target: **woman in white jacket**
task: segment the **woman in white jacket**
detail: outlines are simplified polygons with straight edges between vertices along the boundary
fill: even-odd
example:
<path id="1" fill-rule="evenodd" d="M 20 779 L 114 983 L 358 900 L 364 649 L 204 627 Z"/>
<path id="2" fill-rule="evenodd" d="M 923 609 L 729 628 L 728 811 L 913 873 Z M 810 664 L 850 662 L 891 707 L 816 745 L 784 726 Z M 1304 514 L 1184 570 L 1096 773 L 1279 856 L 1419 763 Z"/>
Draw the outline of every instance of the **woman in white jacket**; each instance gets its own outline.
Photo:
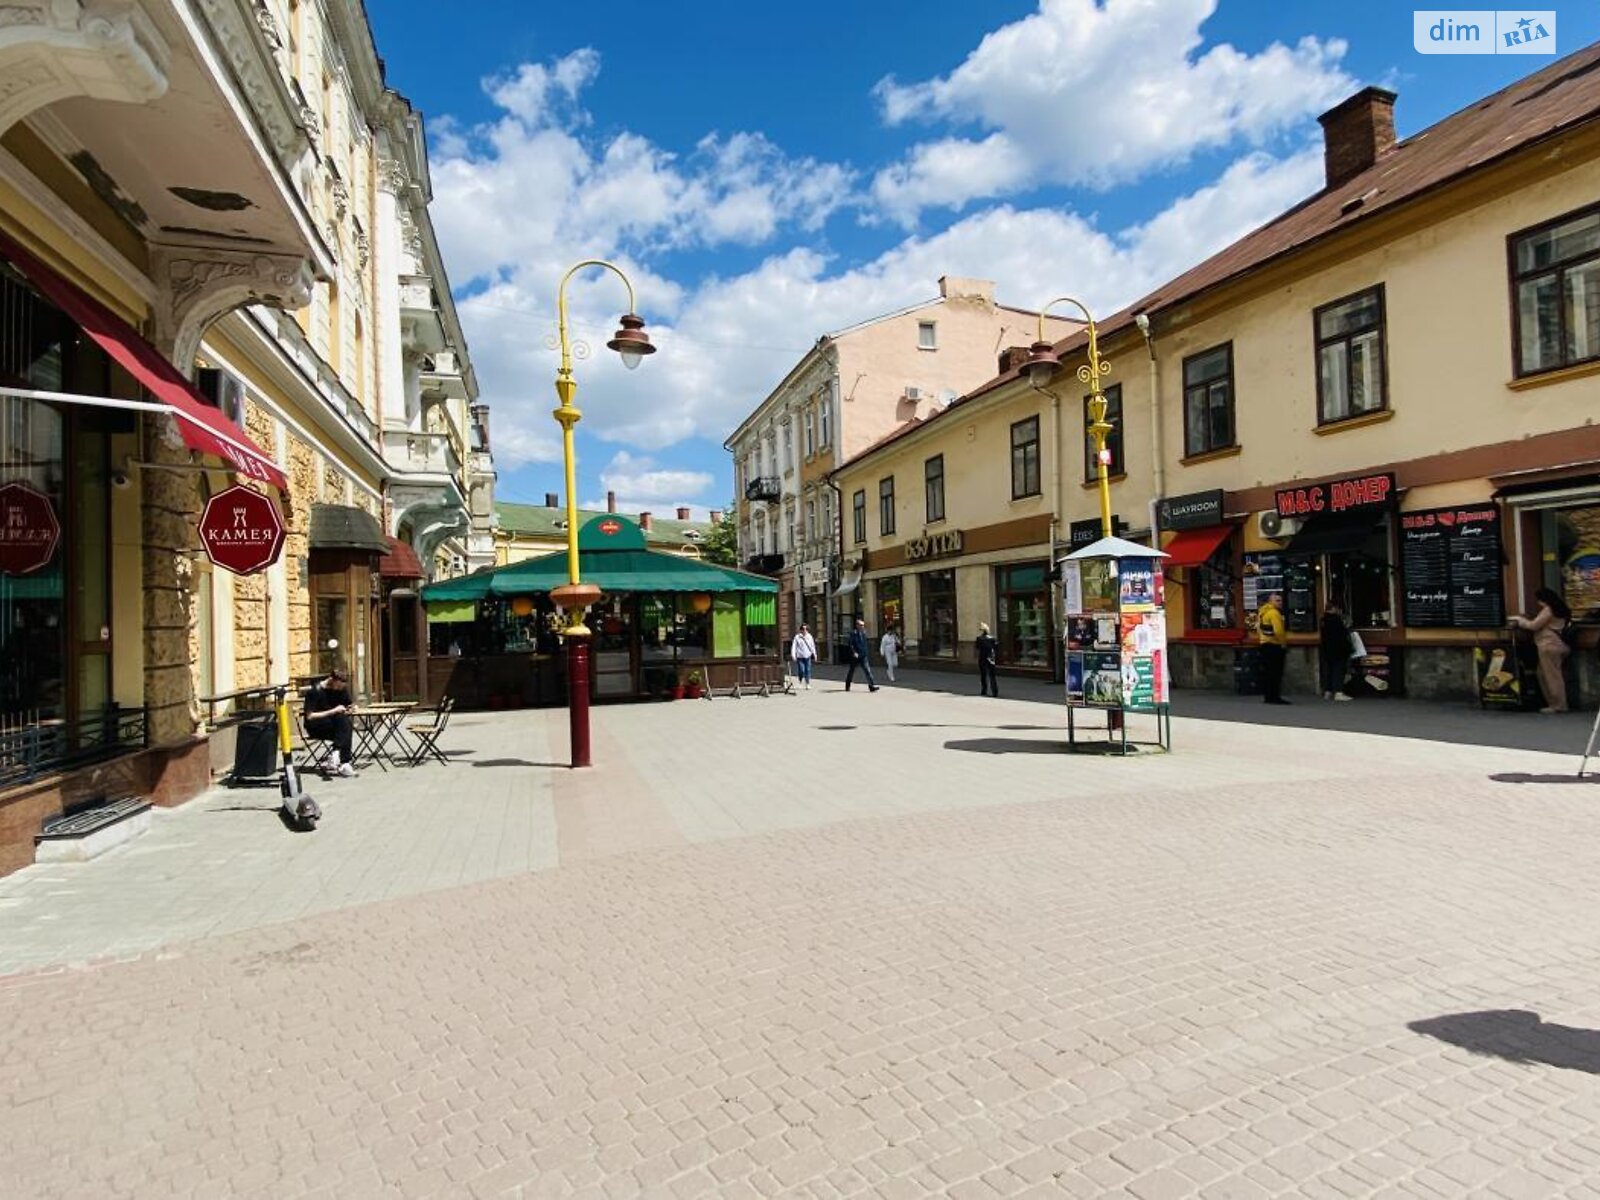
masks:
<path id="1" fill-rule="evenodd" d="M 804 685 L 805 690 L 811 690 L 812 667 L 817 655 L 816 643 L 806 624 L 802 623 L 799 630 L 791 641 L 791 658 L 796 676 Z"/>
<path id="2" fill-rule="evenodd" d="M 880 640 L 880 652 L 885 662 L 888 680 L 893 683 L 896 677 L 895 673 L 898 665 L 898 657 L 900 646 L 899 638 L 893 626 L 886 628 Z"/>

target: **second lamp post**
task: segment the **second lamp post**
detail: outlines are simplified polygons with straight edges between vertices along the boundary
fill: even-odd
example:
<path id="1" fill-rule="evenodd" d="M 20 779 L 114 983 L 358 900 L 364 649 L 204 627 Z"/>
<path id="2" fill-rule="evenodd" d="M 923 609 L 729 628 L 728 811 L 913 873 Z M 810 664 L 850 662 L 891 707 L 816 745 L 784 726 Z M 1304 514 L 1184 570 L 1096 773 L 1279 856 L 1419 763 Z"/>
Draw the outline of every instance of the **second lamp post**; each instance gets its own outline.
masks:
<path id="1" fill-rule="evenodd" d="M 1109 487 L 1109 453 L 1106 440 L 1114 428 L 1107 420 L 1108 403 L 1101 386 L 1101 379 L 1110 372 L 1110 365 L 1099 355 L 1095 322 L 1086 305 L 1071 297 L 1059 297 L 1039 310 L 1038 340 L 1030 347 L 1030 355 L 1021 368 L 1032 385 L 1042 389 L 1061 368 L 1062 364 L 1051 343 L 1045 339 L 1044 318 L 1049 309 L 1059 304 L 1071 304 L 1083 313 L 1087 327 L 1087 360 L 1076 369 L 1079 380 L 1090 388 L 1087 432 L 1094 440 L 1103 538 L 1114 534 Z"/>

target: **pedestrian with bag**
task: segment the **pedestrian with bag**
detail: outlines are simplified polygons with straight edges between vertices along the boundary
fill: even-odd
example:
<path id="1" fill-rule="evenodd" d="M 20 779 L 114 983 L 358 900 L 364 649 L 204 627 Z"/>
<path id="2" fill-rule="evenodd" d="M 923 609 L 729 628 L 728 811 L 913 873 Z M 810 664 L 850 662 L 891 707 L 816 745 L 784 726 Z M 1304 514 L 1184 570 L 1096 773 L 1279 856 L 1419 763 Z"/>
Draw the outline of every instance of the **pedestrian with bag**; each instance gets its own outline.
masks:
<path id="1" fill-rule="evenodd" d="M 1576 641 L 1577 631 L 1572 619 L 1571 609 L 1553 589 L 1541 586 L 1534 595 L 1540 607 L 1532 618 L 1520 615 L 1511 617 L 1511 626 L 1531 632 L 1538 656 L 1538 676 L 1546 703 L 1541 713 L 1560 713 L 1569 711 L 1564 676 L 1564 664 Z"/>
<path id="2" fill-rule="evenodd" d="M 901 644 L 894 626 L 887 627 L 880 640 L 880 651 L 885 663 L 888 681 L 895 682 L 898 659 Z"/>
<path id="3" fill-rule="evenodd" d="M 980 694 L 999 698 L 996 668 L 998 652 L 998 641 L 991 635 L 988 623 L 978 623 L 979 634 L 975 641 L 975 647 L 980 677 Z"/>
<path id="4" fill-rule="evenodd" d="M 1324 700 L 1349 701 L 1353 697 L 1345 690 L 1350 671 L 1350 664 L 1355 648 L 1354 636 L 1344 617 L 1341 606 L 1335 602 L 1330 602 L 1325 609 L 1320 628 L 1320 655 L 1322 694 Z"/>
<path id="5" fill-rule="evenodd" d="M 1281 695 L 1288 640 L 1281 593 L 1272 593 L 1258 611 L 1258 639 L 1262 665 L 1264 702 L 1273 705 L 1286 705 L 1290 703 Z"/>
<path id="6" fill-rule="evenodd" d="M 817 645 L 806 623 L 802 623 L 797 633 L 791 641 L 790 654 L 796 676 L 803 684 L 805 690 L 811 690 L 812 671 L 814 662 L 817 656 Z"/>
<path id="7" fill-rule="evenodd" d="M 845 683 L 845 690 L 849 691 L 858 668 L 862 671 L 871 692 L 879 690 L 870 669 L 869 650 L 865 621 L 858 617 L 848 639 L 848 652 L 850 660 Z"/>

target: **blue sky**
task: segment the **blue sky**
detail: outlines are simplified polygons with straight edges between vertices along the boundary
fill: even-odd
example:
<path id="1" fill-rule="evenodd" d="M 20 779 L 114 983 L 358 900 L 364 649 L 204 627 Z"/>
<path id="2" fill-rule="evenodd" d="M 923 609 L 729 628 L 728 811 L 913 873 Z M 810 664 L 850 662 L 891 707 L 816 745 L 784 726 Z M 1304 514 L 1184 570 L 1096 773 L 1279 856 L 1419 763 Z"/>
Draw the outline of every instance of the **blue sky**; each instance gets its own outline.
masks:
<path id="1" fill-rule="evenodd" d="M 1028 308 L 1067 290 L 1110 312 L 1302 198 L 1321 184 L 1319 113 L 1365 83 L 1395 88 L 1402 138 L 1552 60 L 1542 56 L 1422 56 L 1412 48 L 1412 9 L 1370 0 L 1285 4 L 1219 0 L 820 0 L 793 7 L 719 1 L 629 7 L 470 0 L 446 28 L 426 0 L 372 0 L 368 7 L 390 82 L 426 114 L 435 190 L 434 218 L 493 426 L 501 499 L 535 501 L 560 488 L 559 433 L 552 419 L 554 288 L 565 267 L 585 257 L 609 257 L 627 268 L 661 352 L 629 374 L 602 348 L 626 299 L 617 281 L 593 272 L 568 289 L 577 332 L 597 353 L 578 365 L 580 503 L 592 504 L 614 489 L 627 509 L 721 508 L 733 488 L 723 440 L 823 332 L 934 296 L 941 273 L 995 279 L 1000 301 Z M 1559 50 L 1568 53 L 1600 37 L 1600 5 L 1557 5 Z"/>

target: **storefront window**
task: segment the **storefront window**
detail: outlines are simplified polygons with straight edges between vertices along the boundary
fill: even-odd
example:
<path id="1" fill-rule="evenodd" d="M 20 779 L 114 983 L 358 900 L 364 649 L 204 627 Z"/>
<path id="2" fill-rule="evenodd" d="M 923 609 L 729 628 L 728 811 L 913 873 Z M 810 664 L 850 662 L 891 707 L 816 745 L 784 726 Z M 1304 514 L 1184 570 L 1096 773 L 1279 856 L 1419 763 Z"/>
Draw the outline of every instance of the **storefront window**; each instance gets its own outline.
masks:
<path id="1" fill-rule="evenodd" d="M 1545 584 L 1561 594 L 1575 616 L 1581 619 L 1600 616 L 1600 505 L 1549 510 L 1542 514 L 1543 555 L 1546 566 Z"/>
<path id="2" fill-rule="evenodd" d="M 0 718 L 7 727 L 67 716 L 67 660 L 64 573 L 66 556 L 58 534 L 54 551 L 42 564 L 34 554 L 6 552 L 6 567 L 0 570 Z M 46 511 L 64 528 L 63 463 L 65 422 L 60 412 L 47 404 L 4 396 L 4 420 L 0 427 L 0 485 L 6 485 L 4 522 L 11 526 L 15 508 L 17 528 L 38 529 L 47 524 Z"/>
<path id="3" fill-rule="evenodd" d="M 996 567 L 996 587 L 998 599 L 998 621 L 999 661 L 1004 664 L 1023 667 L 1046 668 L 1050 666 L 1051 631 L 1048 574 L 1045 563 Z"/>
<path id="4" fill-rule="evenodd" d="M 679 658 L 701 659 L 709 657 L 711 622 L 711 596 L 705 592 L 676 595 L 676 644 Z"/>
<path id="5" fill-rule="evenodd" d="M 955 657 L 957 650 L 957 619 L 955 577 L 953 569 L 928 571 L 920 576 L 921 618 L 919 653 L 925 657 Z"/>
<path id="6" fill-rule="evenodd" d="M 775 594 L 757 593 L 743 593 L 744 615 L 744 632 L 746 651 L 749 656 L 760 657 L 779 653 L 779 640 L 777 598 Z"/>
<path id="7" fill-rule="evenodd" d="M 875 586 L 878 606 L 878 632 L 903 628 L 903 584 L 900 576 L 878 580 Z"/>
<path id="8" fill-rule="evenodd" d="M 1226 540 L 1205 562 L 1193 568 L 1189 590 L 1193 597 L 1192 628 L 1199 630 L 1236 628 L 1238 616 L 1235 603 L 1231 545 Z"/>
<path id="9" fill-rule="evenodd" d="M 1327 600 L 1342 604 L 1348 624 L 1358 628 L 1385 628 L 1394 625 L 1394 592 L 1390 550 L 1390 521 L 1386 519 L 1373 529 L 1356 550 L 1326 555 Z"/>
<path id="10" fill-rule="evenodd" d="M 349 672 L 354 670 L 354 664 L 347 662 L 349 649 L 346 644 L 348 635 L 348 604 L 344 598 L 320 597 L 314 603 L 314 635 L 316 639 L 316 653 L 315 660 L 318 674 L 324 676 L 337 667 Z"/>
<path id="11" fill-rule="evenodd" d="M 712 596 L 712 641 L 714 657 L 721 658 L 738 657 L 742 656 L 743 640 L 741 605 L 736 595 L 724 593 Z"/>

